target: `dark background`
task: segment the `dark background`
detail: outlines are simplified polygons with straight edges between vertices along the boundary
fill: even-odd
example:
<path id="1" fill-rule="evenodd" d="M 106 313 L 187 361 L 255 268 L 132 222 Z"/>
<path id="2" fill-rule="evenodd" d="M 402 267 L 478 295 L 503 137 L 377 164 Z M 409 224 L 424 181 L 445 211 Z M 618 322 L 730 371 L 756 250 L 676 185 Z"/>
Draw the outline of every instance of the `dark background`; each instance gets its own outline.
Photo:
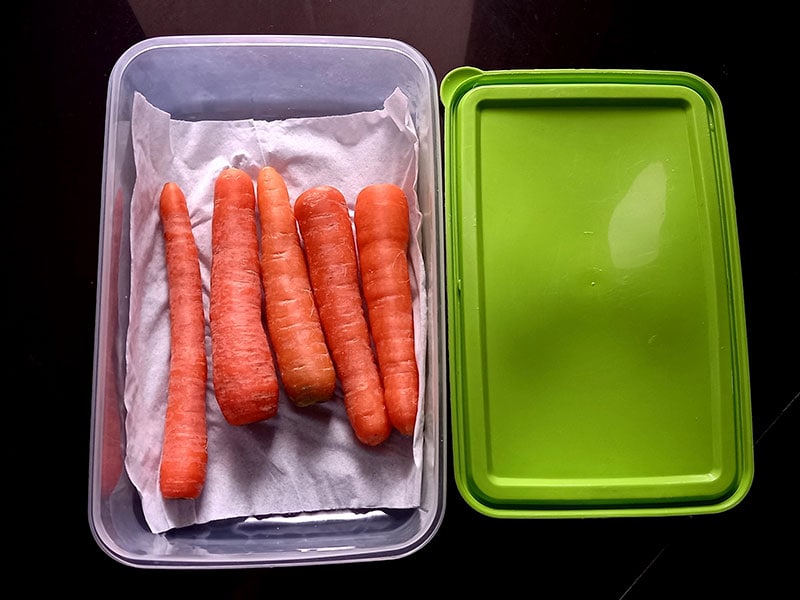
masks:
<path id="1" fill-rule="evenodd" d="M 408 596 L 420 589 L 478 590 L 480 594 L 607 598 L 781 598 L 796 586 L 797 546 L 798 372 L 796 285 L 798 281 L 797 223 L 793 214 L 798 197 L 792 182 L 794 75 L 777 46 L 793 39 L 780 33 L 791 17 L 754 4 L 668 2 L 444 1 L 204 1 L 99 0 L 71 2 L 23 2 L 13 7 L 4 48 L 11 74 L 4 131 L 11 132 L 6 154 L 12 158 L 3 210 L 5 261 L 12 277 L 4 285 L 3 338 L 9 341 L 5 362 L 6 460 L 12 466 L 4 486 L 9 524 L 3 545 L 12 557 L 11 578 L 33 590 L 59 583 L 69 590 L 142 597 L 181 593 L 183 597 L 252 598 L 287 594 L 379 597 L 391 592 Z M 136 42 L 157 35 L 203 33 L 334 34 L 391 37 L 410 43 L 427 57 L 439 79 L 454 66 L 470 65 L 486 69 L 527 68 L 630 68 L 683 70 L 703 77 L 718 91 L 725 112 L 738 223 L 747 321 L 755 446 L 755 481 L 745 501 L 726 513 L 701 517 L 511 521 L 488 519 L 471 510 L 457 494 L 450 469 L 446 513 L 442 527 L 430 543 L 408 558 L 367 564 L 218 571 L 151 571 L 122 566 L 105 555 L 92 538 L 88 523 L 88 472 L 97 260 L 106 94 L 109 74 L 119 55 Z M 66 571 L 63 579 L 49 579 L 49 570 Z"/>

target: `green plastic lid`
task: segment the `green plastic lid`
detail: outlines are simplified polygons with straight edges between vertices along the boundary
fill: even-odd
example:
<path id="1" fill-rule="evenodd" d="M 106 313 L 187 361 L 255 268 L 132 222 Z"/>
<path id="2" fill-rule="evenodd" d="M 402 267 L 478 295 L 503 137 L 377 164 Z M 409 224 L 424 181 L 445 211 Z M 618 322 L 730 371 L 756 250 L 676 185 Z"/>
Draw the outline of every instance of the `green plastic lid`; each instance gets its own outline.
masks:
<path id="1" fill-rule="evenodd" d="M 753 451 L 746 338 L 738 244 L 729 159 L 721 105 L 715 90 L 697 76 L 680 72 L 584 70 L 482 71 L 464 66 L 445 76 L 440 89 L 445 115 L 447 307 L 453 450 L 456 482 L 462 496 L 477 511 L 498 517 L 644 516 L 718 512 L 734 506 L 745 496 L 753 479 Z"/>

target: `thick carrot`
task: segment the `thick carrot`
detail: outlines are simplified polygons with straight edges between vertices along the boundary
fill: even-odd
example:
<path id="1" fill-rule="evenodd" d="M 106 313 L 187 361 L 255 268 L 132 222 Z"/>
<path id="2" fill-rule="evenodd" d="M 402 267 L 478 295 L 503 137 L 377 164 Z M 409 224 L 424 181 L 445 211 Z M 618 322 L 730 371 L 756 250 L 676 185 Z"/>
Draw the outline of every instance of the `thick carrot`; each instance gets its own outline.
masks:
<path id="1" fill-rule="evenodd" d="M 163 186 L 160 197 L 160 214 L 165 238 L 170 324 L 170 359 L 166 414 L 159 475 L 160 491 L 165 498 L 198 498 L 205 483 L 207 462 L 206 383 L 208 369 L 205 347 L 205 320 L 198 248 L 194 237 L 184 194 L 176 183 L 168 182 Z"/>
<path id="2" fill-rule="evenodd" d="M 212 224 L 212 257 L 209 312 L 212 348 L 212 377 L 216 398 L 225 419 L 232 425 L 242 425 L 269 419 L 278 412 L 279 385 L 272 354 L 262 320 L 262 296 L 254 190 L 253 182 L 248 174 L 237 168 L 227 168 L 220 173 L 215 182 Z"/>
<path id="3" fill-rule="evenodd" d="M 386 441 L 392 430 L 384 402 L 382 385 L 369 334 L 358 277 L 357 257 L 351 221 L 345 199 L 338 189 L 327 186 L 320 186 L 305 191 L 296 199 L 294 210 L 304 244 L 310 277 L 324 333 L 344 395 L 344 401 L 349 420 L 357 438 L 366 445 L 374 446 Z"/>
<path id="4" fill-rule="evenodd" d="M 336 375 L 322 329 L 309 278 L 307 267 L 285 181 L 277 170 L 271 167 L 263 167 L 257 176 L 257 199 L 261 229 L 261 270 L 265 299 L 266 322 L 284 388 L 288 397 L 300 407 L 330 400 L 333 396 L 336 382 Z"/>
<path id="5" fill-rule="evenodd" d="M 416 359 L 412 298 L 408 264 L 409 222 L 407 199 L 402 189 L 392 184 L 376 184 L 365 187 L 357 196 L 354 217 L 363 291 L 370 326 L 383 382 L 386 406 L 393 426 L 404 435 L 412 435 L 415 426 L 419 393 L 419 377 Z"/>

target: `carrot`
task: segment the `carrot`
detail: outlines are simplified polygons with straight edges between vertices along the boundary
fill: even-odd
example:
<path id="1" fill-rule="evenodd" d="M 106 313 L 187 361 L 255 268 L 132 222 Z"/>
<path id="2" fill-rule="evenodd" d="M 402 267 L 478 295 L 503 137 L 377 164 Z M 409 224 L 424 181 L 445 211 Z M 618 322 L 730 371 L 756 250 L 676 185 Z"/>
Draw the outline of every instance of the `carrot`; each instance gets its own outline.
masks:
<path id="1" fill-rule="evenodd" d="M 100 480 L 101 498 L 109 498 L 124 472 L 122 422 L 118 401 L 121 395 L 122 386 L 117 369 L 104 368 L 105 376 L 103 412 L 102 457 Z M 113 255 L 119 255 L 121 245 L 122 233 L 123 196 L 122 189 L 118 188 L 114 198 L 111 246 Z M 108 290 L 110 306 L 117 306 L 119 301 L 118 286 L 111 285 Z M 112 318 L 109 323 L 108 339 L 117 339 L 119 323 Z M 119 358 L 119 351 L 116 346 L 112 346 L 110 360 L 116 362 Z"/>
<path id="2" fill-rule="evenodd" d="M 159 209 L 165 237 L 170 324 L 170 358 L 166 413 L 159 476 L 160 491 L 165 498 L 198 498 L 205 483 L 207 461 L 206 387 L 207 363 L 205 347 L 205 320 L 198 248 L 194 237 L 184 194 L 175 182 L 166 182 L 161 191 Z"/>
<path id="3" fill-rule="evenodd" d="M 262 294 L 255 207 L 255 195 L 253 183 L 249 175 L 240 169 L 227 168 L 220 173 L 215 182 L 212 224 L 212 257 L 209 311 L 212 355 L 212 377 L 216 397 L 223 416 L 231 425 L 243 425 L 272 418 L 278 411 L 279 385 L 271 351 L 262 320 Z"/>
<path id="4" fill-rule="evenodd" d="M 259 172 L 257 179 L 257 199 L 261 229 L 261 270 L 264 293 L 267 326 L 282 382 L 287 395 L 297 406 L 306 406 L 332 399 L 335 389 L 336 375 L 321 326 L 309 278 L 307 267 L 285 181 L 276 169 L 264 166 Z"/>
<path id="5" fill-rule="evenodd" d="M 312 286 L 325 336 L 342 389 L 348 418 L 358 440 L 369 446 L 378 445 L 388 438 L 392 430 L 384 402 L 382 385 L 369 334 L 359 283 L 356 251 L 351 221 L 345 199 L 338 189 L 328 186 L 319 186 L 305 191 L 296 199 L 294 210 L 304 244 Z"/>
<path id="6" fill-rule="evenodd" d="M 409 220 L 407 199 L 402 189 L 392 184 L 376 184 L 365 187 L 357 196 L 354 217 L 363 291 L 372 338 L 374 342 L 384 388 L 386 406 L 393 426 L 404 435 L 412 435 L 415 426 L 419 392 L 419 377 L 416 359 L 411 287 L 408 266 Z"/>

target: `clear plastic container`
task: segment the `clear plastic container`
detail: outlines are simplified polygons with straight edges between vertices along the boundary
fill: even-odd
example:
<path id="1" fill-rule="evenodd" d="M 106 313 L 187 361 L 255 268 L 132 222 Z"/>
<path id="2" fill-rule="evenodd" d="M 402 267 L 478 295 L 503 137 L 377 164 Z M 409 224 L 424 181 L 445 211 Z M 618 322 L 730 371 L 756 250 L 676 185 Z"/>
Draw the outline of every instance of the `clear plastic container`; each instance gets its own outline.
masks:
<path id="1" fill-rule="evenodd" d="M 390 39 L 304 36 L 189 36 L 148 39 L 133 46 L 120 57 L 111 74 L 108 88 L 99 254 L 89 496 L 89 523 L 96 541 L 105 552 L 123 564 L 152 568 L 226 568 L 337 563 L 394 558 L 411 554 L 426 544 L 436 532 L 444 515 L 446 484 L 446 339 L 444 314 L 443 213 L 438 90 L 429 62 L 411 46 Z M 378 109 L 396 87 L 407 96 L 419 139 L 418 199 L 423 216 L 422 245 L 428 295 L 428 340 L 425 388 L 422 490 L 420 504 L 416 509 L 252 517 L 183 528 L 160 534 L 151 533 L 144 520 L 139 495 L 126 476 L 124 466 L 124 419 L 125 343 L 128 326 L 130 278 L 129 214 L 135 171 L 131 134 L 131 114 L 134 92 L 140 92 L 155 105 L 181 120 L 280 119 L 341 114 Z"/>

